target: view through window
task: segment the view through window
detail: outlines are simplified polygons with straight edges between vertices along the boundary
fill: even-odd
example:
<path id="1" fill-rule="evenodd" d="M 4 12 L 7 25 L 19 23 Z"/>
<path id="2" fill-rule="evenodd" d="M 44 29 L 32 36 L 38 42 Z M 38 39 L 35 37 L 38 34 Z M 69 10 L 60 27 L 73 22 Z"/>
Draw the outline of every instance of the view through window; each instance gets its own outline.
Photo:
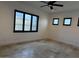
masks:
<path id="1" fill-rule="evenodd" d="M 39 16 L 28 13 L 21 11 L 15 10 L 15 14 L 14 17 L 15 15 L 14 22 L 14 32 L 37 32 L 38 30 L 38 24 Z"/>

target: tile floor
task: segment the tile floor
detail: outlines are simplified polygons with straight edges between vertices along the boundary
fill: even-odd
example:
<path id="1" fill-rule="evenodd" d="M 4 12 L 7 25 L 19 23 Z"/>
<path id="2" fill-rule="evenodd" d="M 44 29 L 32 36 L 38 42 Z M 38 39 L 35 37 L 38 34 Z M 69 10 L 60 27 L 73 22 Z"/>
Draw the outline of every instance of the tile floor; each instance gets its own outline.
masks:
<path id="1" fill-rule="evenodd" d="M 0 57 L 3 58 L 79 58 L 79 49 L 74 48 L 65 44 L 61 44 L 57 42 L 52 41 L 52 42 L 47 41 L 43 40 L 40 41 L 39 41 L 28 43 L 18 44 L 6 46 L 0 47 Z"/>

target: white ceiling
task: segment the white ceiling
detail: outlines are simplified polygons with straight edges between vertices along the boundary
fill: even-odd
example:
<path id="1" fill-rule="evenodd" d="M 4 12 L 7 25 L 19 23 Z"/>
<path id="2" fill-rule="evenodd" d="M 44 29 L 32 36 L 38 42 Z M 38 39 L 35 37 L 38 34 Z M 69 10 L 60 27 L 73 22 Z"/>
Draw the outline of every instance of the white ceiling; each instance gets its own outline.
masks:
<path id="1" fill-rule="evenodd" d="M 71 11 L 75 10 L 79 10 L 79 1 L 58 1 L 55 3 L 59 4 L 57 3 L 65 5 L 62 7 L 56 7 L 55 5 L 54 10 L 55 13 L 62 12 Z M 28 5 L 32 7 L 36 8 L 47 13 L 53 13 L 50 9 L 49 7 L 45 7 L 41 8 L 40 6 L 45 5 L 45 4 L 39 1 L 25 1 L 24 4 L 25 2 L 27 6 Z"/>

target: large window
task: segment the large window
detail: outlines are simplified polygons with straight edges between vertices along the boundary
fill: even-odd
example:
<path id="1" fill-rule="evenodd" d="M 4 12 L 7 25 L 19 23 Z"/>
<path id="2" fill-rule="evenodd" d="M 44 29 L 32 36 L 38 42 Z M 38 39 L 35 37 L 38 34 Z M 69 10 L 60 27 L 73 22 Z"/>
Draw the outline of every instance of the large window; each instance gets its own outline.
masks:
<path id="1" fill-rule="evenodd" d="M 21 11 L 15 10 L 14 17 L 14 32 L 38 32 L 38 24 L 39 16 L 32 14 Z"/>

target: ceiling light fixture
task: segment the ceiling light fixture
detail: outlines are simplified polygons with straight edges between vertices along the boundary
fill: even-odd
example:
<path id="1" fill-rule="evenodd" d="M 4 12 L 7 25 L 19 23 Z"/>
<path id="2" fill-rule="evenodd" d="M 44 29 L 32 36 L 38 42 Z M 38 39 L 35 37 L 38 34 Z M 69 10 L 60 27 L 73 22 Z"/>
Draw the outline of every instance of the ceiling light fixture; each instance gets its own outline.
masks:
<path id="1" fill-rule="evenodd" d="M 53 8 L 51 5 L 50 7 L 51 11 Z"/>
<path id="2" fill-rule="evenodd" d="M 51 11 L 54 12 L 54 10 L 53 6 L 50 6 Z"/>

